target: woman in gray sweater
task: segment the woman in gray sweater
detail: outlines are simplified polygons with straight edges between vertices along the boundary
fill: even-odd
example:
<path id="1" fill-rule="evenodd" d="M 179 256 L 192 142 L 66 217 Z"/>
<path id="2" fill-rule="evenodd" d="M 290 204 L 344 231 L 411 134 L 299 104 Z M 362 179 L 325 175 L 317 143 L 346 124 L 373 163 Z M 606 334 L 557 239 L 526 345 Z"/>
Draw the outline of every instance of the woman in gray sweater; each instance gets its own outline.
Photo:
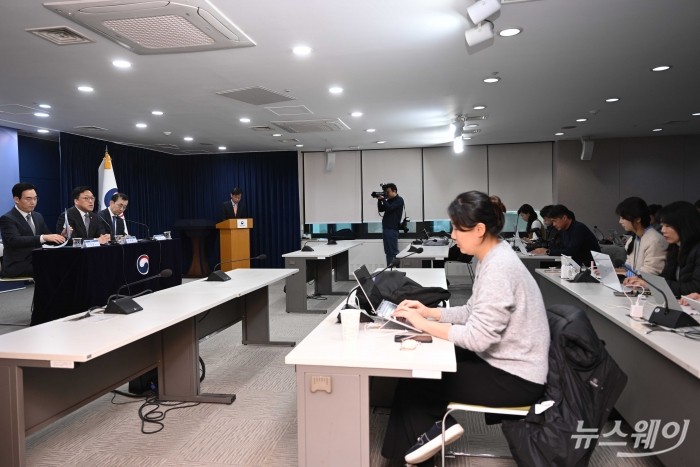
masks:
<path id="1" fill-rule="evenodd" d="M 452 236 L 462 253 L 476 256 L 479 260 L 471 298 L 465 306 L 445 308 L 429 308 L 416 301 L 403 301 L 395 311 L 395 316 L 405 318 L 414 326 L 434 336 L 449 340 L 455 344 L 457 373 L 444 373 L 441 380 L 417 379 L 401 379 L 396 392 L 382 451 L 383 456 L 392 459 L 402 458 L 411 465 L 427 461 L 441 449 L 441 420 L 449 401 L 496 406 L 521 406 L 536 402 L 543 393 L 548 369 L 549 329 L 543 299 L 535 280 L 511 248 L 498 237 L 504 223 L 504 215 L 483 192 L 471 191 L 460 195 L 449 205 L 448 212 L 453 225 Z M 453 442 L 461 436 L 463 428 L 449 416 L 446 422 L 446 443 Z"/>

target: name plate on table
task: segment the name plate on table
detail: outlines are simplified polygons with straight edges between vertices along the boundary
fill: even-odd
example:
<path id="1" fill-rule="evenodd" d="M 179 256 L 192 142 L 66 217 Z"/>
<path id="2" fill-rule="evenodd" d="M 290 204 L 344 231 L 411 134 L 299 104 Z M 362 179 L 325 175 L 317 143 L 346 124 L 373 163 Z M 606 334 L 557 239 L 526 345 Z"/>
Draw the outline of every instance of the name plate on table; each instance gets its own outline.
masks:
<path id="1" fill-rule="evenodd" d="M 247 219 L 238 219 L 237 222 L 237 228 L 247 228 L 248 226 L 248 224 Z"/>
<path id="2" fill-rule="evenodd" d="M 99 241 L 96 239 L 87 239 L 83 241 L 83 248 L 99 247 L 100 245 Z"/>
<path id="3" fill-rule="evenodd" d="M 159 241 L 163 241 L 166 240 L 166 237 L 162 234 L 157 234 L 153 236 L 153 240 Z"/>
<path id="4" fill-rule="evenodd" d="M 138 241 L 138 240 L 135 236 L 124 237 L 123 242 L 125 244 L 130 244 L 137 243 Z"/>

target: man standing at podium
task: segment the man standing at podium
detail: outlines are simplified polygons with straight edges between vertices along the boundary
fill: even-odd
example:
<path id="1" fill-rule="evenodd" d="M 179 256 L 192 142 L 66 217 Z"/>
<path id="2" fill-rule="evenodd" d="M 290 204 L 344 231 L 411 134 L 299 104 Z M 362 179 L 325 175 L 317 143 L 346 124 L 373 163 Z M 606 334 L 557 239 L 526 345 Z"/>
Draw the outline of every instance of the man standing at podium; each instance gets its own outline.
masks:
<path id="1" fill-rule="evenodd" d="M 235 187 L 231 190 L 230 197 L 230 201 L 223 202 L 223 219 L 233 219 L 248 218 L 249 216 L 245 204 L 242 200 L 243 193 L 241 187 Z"/>

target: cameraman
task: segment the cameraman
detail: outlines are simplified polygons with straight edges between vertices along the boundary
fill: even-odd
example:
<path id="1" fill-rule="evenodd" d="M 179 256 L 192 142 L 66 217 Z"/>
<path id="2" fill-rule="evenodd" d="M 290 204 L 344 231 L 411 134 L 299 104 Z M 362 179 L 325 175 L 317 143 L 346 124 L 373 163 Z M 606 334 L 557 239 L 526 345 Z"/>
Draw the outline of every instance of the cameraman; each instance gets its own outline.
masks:
<path id="1" fill-rule="evenodd" d="M 395 183 L 389 183 L 382 186 L 385 195 L 377 197 L 378 202 L 377 207 L 379 212 L 384 214 L 382 221 L 382 235 L 387 264 L 389 267 L 399 251 L 398 244 L 399 229 L 402 219 L 401 219 L 404 206 L 404 201 L 402 197 L 398 195 Z"/>

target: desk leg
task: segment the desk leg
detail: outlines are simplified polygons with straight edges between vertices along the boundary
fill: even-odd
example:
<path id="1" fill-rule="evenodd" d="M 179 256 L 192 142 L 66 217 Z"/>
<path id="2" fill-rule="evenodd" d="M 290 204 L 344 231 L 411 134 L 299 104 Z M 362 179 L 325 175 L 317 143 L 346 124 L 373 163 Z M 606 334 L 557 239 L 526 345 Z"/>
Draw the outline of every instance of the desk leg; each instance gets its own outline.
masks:
<path id="1" fill-rule="evenodd" d="M 298 313 L 318 313 L 325 314 L 328 310 L 309 310 L 307 307 L 306 279 L 308 266 L 306 258 L 285 258 L 285 268 L 295 268 L 300 271 L 296 274 L 285 278 L 286 305 L 286 310 L 289 314 L 291 312 Z"/>
<path id="2" fill-rule="evenodd" d="M 347 276 L 348 263 L 347 252 L 344 252 L 340 254 L 321 260 L 315 262 L 317 268 L 315 280 L 315 293 L 322 295 L 337 295 L 344 296 L 348 292 L 338 291 L 333 291 L 333 267 L 336 266 L 336 280 L 339 280 L 338 270 L 345 270 L 345 276 Z M 343 256 L 346 258 L 343 260 Z"/>
<path id="3" fill-rule="evenodd" d="M 188 402 L 219 403 L 231 404 L 236 398 L 235 394 L 200 394 L 199 370 L 198 366 L 199 362 L 198 343 L 195 318 L 191 318 L 169 327 L 162 331 L 162 363 L 159 367 L 159 399 Z"/>
<path id="4" fill-rule="evenodd" d="M 349 252 L 345 251 L 333 257 L 335 260 L 335 281 L 346 281 L 350 280 L 349 275 Z"/>
<path id="5" fill-rule="evenodd" d="M 0 369 L 0 454 L 4 460 L 0 464 L 10 466 L 25 466 L 25 434 L 23 368 L 13 365 L 2 365 Z"/>
<path id="6" fill-rule="evenodd" d="M 268 288 L 264 287 L 245 295 L 242 299 L 245 300 L 245 311 L 243 316 L 242 333 L 242 342 L 244 345 L 253 344 L 266 345 L 295 346 L 297 343 L 290 341 L 270 341 L 269 322 L 269 297 Z"/>

